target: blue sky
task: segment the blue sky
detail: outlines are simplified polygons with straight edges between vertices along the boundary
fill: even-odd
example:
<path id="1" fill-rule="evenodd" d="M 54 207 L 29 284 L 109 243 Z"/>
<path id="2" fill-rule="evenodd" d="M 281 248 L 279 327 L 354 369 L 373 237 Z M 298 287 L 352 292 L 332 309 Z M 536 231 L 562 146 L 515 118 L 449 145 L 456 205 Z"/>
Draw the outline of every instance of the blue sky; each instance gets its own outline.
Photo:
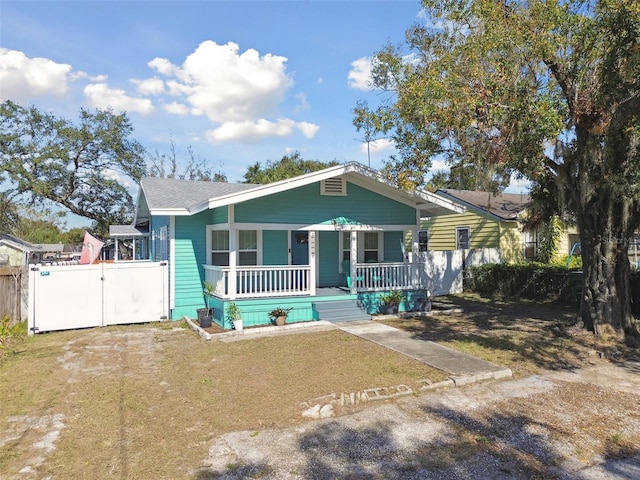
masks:
<path id="1" fill-rule="evenodd" d="M 367 99 L 375 105 L 383 94 L 367 90 L 366 79 L 368 59 L 388 42 L 399 43 L 421 9 L 419 1 L 355 1 L 161 2 L 153 1 L 69 2 L 1 1 L 1 46 L 3 50 L 1 96 L 25 105 L 29 103 L 60 116 L 76 120 L 79 108 L 111 107 L 117 112 L 126 109 L 135 127 L 134 137 L 150 150 L 167 151 L 171 137 L 182 154 L 190 145 L 199 157 L 210 160 L 233 181 L 241 180 L 247 166 L 257 161 L 276 160 L 296 149 L 307 159 L 367 162 L 367 155 L 352 124 L 352 111 L 358 99 Z M 383 143 L 372 155 L 372 167 L 379 167 L 390 146 Z"/>
<path id="2" fill-rule="evenodd" d="M 127 111 L 135 130 L 133 136 L 150 152 L 168 153 L 171 140 L 175 143 L 179 159 L 186 159 L 189 146 L 198 159 L 205 159 L 217 171 L 225 173 L 231 182 L 240 181 L 248 166 L 256 162 L 277 161 L 284 155 L 298 150 L 304 159 L 368 162 L 366 148 L 352 124 L 352 110 L 361 98 L 374 107 L 389 94 L 368 89 L 367 80 L 371 57 L 387 43 L 402 44 L 405 30 L 419 20 L 420 0 L 370 1 L 209 1 L 184 2 L 160 1 L 0 1 L 0 101 L 11 100 L 76 121 L 80 108 L 111 108 L 116 112 Z M 383 139 L 372 145 L 371 166 L 377 169 L 393 150 L 393 145 Z"/>

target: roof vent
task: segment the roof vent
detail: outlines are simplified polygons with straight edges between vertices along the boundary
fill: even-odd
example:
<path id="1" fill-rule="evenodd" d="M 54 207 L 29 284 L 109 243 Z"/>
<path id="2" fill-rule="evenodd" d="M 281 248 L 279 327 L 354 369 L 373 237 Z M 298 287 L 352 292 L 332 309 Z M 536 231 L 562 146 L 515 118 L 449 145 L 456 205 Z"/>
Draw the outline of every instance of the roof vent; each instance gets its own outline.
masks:
<path id="1" fill-rule="evenodd" d="M 346 180 L 342 177 L 334 177 L 321 181 L 321 195 L 346 196 Z"/>

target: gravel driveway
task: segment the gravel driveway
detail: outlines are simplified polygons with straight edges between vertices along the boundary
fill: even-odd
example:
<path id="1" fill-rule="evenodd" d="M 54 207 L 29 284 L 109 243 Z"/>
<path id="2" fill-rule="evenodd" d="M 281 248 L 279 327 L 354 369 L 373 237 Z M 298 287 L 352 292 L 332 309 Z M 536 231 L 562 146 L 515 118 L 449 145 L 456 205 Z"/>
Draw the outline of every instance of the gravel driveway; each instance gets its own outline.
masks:
<path id="1" fill-rule="evenodd" d="M 520 479 L 543 478 L 578 479 L 640 479 L 640 453 L 637 449 L 640 431 L 640 363 L 605 363 L 589 368 L 572 371 L 551 372 L 518 380 L 478 384 L 374 406 L 350 415 L 312 422 L 288 429 L 232 432 L 215 439 L 204 462 L 208 467 L 193 473 L 197 479 L 221 478 L 302 479 Z"/>

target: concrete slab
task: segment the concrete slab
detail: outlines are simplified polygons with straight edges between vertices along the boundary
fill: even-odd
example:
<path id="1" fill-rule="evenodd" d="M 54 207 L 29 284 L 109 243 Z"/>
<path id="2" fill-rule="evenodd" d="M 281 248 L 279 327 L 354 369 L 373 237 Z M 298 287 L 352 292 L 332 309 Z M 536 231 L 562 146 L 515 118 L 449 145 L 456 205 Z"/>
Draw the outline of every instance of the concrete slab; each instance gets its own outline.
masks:
<path id="1" fill-rule="evenodd" d="M 373 342 L 415 359 L 421 362 L 450 374 L 457 386 L 477 381 L 491 379 L 508 378 L 512 376 L 510 369 L 477 358 L 433 342 L 415 337 L 411 333 L 373 321 L 337 325 L 341 330 Z"/>

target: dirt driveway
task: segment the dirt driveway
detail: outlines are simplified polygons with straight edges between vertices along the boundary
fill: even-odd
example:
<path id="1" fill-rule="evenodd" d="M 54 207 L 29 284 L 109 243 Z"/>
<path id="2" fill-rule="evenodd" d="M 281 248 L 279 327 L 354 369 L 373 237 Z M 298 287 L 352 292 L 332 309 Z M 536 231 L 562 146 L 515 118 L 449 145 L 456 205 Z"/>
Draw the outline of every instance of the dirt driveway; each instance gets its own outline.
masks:
<path id="1" fill-rule="evenodd" d="M 640 432 L 640 363 L 626 364 L 605 364 L 577 371 L 547 373 L 513 381 L 479 384 L 370 408 L 352 415 L 309 423 L 299 427 L 277 430 L 233 432 L 217 438 L 212 444 L 208 461 L 210 467 L 201 470 L 198 478 L 344 479 L 520 479 L 543 478 L 582 479 L 640 479 L 640 454 L 636 447 Z"/>
<path id="2" fill-rule="evenodd" d="M 0 369 L 0 478 L 14 480 L 84 478 L 302 479 L 559 478 L 594 479 L 640 479 L 640 363 L 598 361 L 592 366 L 540 372 L 510 381 L 494 382 L 400 398 L 386 403 L 370 403 L 364 408 L 339 411 L 334 419 L 310 420 L 301 417 L 295 392 L 302 376 L 324 376 L 324 363 L 333 375 L 323 381 L 342 382 L 336 371 L 349 371 L 349 352 L 356 348 L 372 348 L 332 332 L 224 344 L 203 342 L 187 330 L 134 326 L 59 333 L 37 339 Z M 257 354 L 256 347 L 291 351 L 299 343 L 299 359 L 311 348 L 318 366 L 281 381 L 276 390 L 269 382 L 272 374 L 265 362 L 237 363 L 234 359 Z M 342 347 L 344 365 L 320 356 L 323 334 Z M 390 378 L 423 373 L 414 364 L 388 363 Z M 280 404 L 265 401 L 269 389 L 287 392 Z M 233 397 L 233 387 L 242 388 L 247 381 L 253 394 Z M 380 351 L 364 350 L 373 371 Z M 257 412 L 258 417 L 242 418 L 239 411 Z M 214 397 L 217 388 L 228 392 L 226 398 Z M 246 370 L 234 373 L 223 369 L 240 366 Z"/>

